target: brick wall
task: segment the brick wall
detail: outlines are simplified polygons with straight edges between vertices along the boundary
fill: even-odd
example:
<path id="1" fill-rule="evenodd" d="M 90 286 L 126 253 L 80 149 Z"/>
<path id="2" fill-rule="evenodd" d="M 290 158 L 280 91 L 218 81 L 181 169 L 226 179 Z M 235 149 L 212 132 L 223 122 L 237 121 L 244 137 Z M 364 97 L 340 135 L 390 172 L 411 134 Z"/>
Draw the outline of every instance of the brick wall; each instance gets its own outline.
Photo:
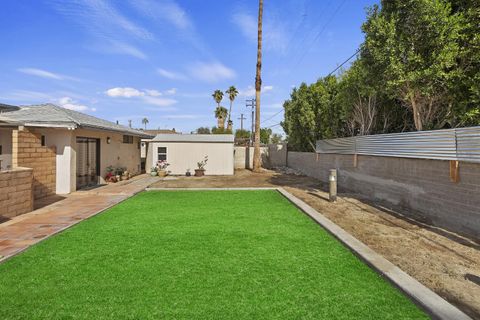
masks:
<path id="1" fill-rule="evenodd" d="M 33 170 L 29 168 L 18 168 L 8 171 L 0 171 L 0 216 L 9 218 L 29 212 L 33 210 L 33 194 L 32 190 Z"/>
<path id="2" fill-rule="evenodd" d="M 56 190 L 56 151 L 55 147 L 47 147 L 41 145 L 41 133 L 37 132 L 33 129 L 20 128 L 19 130 L 14 130 L 12 136 L 12 164 L 14 168 L 19 167 L 33 168 L 33 193 L 34 199 L 40 199 L 55 194 Z"/>
<path id="3" fill-rule="evenodd" d="M 371 200 L 380 201 L 400 210 L 404 213 L 422 221 L 456 232 L 480 239 L 480 164 L 460 162 L 459 172 L 460 178 L 457 184 L 450 180 L 449 161 L 387 157 L 365 156 L 358 156 L 355 168 L 353 155 L 323 154 L 317 155 L 313 153 L 288 152 L 288 166 L 327 183 L 330 169 L 338 169 L 338 188 L 341 192 L 352 191 L 367 197 Z"/>

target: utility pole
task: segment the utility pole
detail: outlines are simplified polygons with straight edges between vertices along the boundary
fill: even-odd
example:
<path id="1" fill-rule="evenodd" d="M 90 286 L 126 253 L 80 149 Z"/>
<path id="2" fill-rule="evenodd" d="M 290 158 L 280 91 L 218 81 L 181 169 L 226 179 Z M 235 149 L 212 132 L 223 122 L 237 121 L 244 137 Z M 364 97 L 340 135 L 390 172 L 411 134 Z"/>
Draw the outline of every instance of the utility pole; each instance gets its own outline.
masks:
<path id="1" fill-rule="evenodd" d="M 132 120 L 128 120 L 129 126 L 131 129 L 132 127 Z"/>
<path id="2" fill-rule="evenodd" d="M 243 113 L 242 113 L 240 118 L 236 118 L 241 121 L 241 129 L 243 132 L 243 121 L 247 119 L 246 116 L 245 118 Z"/>
<path id="3" fill-rule="evenodd" d="M 255 97 L 256 101 L 255 116 L 255 124 L 254 147 L 253 168 L 253 172 L 261 172 L 260 135 L 261 126 L 260 117 L 260 110 L 261 92 L 262 80 L 261 76 L 262 62 L 262 43 L 263 35 L 262 37 L 263 29 L 263 0 L 259 0 L 258 23 L 258 36 L 257 59 L 256 71 L 255 84 L 255 90 L 256 92 Z"/>
<path id="4" fill-rule="evenodd" d="M 250 107 L 252 108 L 251 115 L 251 137 L 250 142 L 252 146 L 253 144 L 254 136 L 255 128 L 254 130 L 255 122 L 255 113 L 256 99 L 247 99 L 246 102 L 246 106 L 247 108 Z"/>

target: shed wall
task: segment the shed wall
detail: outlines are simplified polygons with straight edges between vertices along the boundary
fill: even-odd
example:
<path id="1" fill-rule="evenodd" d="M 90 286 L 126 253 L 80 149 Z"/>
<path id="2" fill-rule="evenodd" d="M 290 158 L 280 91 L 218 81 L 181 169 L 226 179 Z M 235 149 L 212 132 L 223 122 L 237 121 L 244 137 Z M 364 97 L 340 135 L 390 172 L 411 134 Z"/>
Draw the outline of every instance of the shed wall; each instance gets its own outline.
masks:
<path id="1" fill-rule="evenodd" d="M 234 171 L 234 148 L 233 143 L 211 143 L 189 142 L 152 142 L 149 146 L 149 153 L 150 165 L 156 164 L 158 157 L 158 147 L 167 147 L 167 161 L 170 165 L 168 169 L 172 175 L 184 175 L 189 168 L 193 175 L 198 163 L 203 160 L 206 155 L 208 156 L 208 162 L 206 166 L 206 175 L 233 175 Z"/>

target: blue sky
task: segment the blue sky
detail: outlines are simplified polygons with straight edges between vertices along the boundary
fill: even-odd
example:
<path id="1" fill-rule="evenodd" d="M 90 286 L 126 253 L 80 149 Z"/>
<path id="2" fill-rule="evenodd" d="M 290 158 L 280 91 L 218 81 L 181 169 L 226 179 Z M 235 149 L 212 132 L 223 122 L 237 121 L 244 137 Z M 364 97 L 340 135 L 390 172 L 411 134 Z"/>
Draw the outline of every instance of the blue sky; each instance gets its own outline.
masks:
<path id="1" fill-rule="evenodd" d="M 0 52 L 0 103 L 21 104 L 53 103 L 113 121 L 117 120 L 124 124 L 132 120 L 135 127 L 142 127 L 141 118 L 148 117 L 150 129 L 175 127 L 178 131 L 189 132 L 201 126 L 213 127 L 216 123 L 213 113 L 216 106 L 210 94 L 216 89 L 226 90 L 232 84 L 240 90 L 232 114 L 235 129 L 240 127 L 238 118 L 242 112 L 249 118 L 249 111 L 245 106 L 245 99 L 253 97 L 256 59 L 256 29 L 257 1 L 183 0 L 126 0 L 118 1 L 96 0 L 3 0 L 0 15 L 0 37 L 2 45 Z M 273 132 L 281 132 L 281 126 L 273 126 L 282 120 L 282 102 L 288 98 L 293 86 L 297 86 L 302 82 L 311 82 L 327 74 L 356 50 L 363 39 L 360 27 L 365 19 L 365 9 L 377 1 L 369 0 L 265 0 L 264 15 L 263 87 L 262 100 L 262 127 L 272 126 Z M 222 104 L 227 108 L 229 103 L 226 97 Z M 248 119 L 244 126 L 251 126 Z"/>

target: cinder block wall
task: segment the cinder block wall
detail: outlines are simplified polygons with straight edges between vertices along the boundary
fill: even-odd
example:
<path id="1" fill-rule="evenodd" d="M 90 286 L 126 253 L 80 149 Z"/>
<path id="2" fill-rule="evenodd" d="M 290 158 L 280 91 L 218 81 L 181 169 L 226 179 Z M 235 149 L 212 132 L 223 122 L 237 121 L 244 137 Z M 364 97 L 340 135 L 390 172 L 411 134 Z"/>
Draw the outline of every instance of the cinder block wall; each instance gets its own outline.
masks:
<path id="1" fill-rule="evenodd" d="M 261 158 L 262 166 L 266 168 L 270 168 L 286 166 L 287 148 L 285 144 L 271 144 L 267 146 L 263 146 L 260 148 L 261 154 Z M 253 161 L 254 147 L 236 146 L 234 147 L 235 153 L 235 169 L 249 169 L 253 168 Z"/>
<path id="2" fill-rule="evenodd" d="M 449 166 L 449 161 L 367 156 L 358 156 L 357 167 L 354 168 L 354 155 L 323 154 L 317 155 L 313 153 L 288 152 L 288 166 L 327 183 L 330 169 L 338 169 L 338 187 L 340 192 L 351 191 L 361 194 L 372 200 L 379 200 L 404 209 L 403 212 L 423 221 L 446 229 L 480 239 L 480 164 L 460 162 L 460 181 L 456 183 L 450 181 Z"/>
<path id="3" fill-rule="evenodd" d="M 33 210 L 33 194 L 32 190 L 33 170 L 29 168 L 18 168 L 6 171 L 0 171 L 0 215 L 9 218 L 29 212 Z"/>
<path id="4" fill-rule="evenodd" d="M 43 198 L 55 194 L 56 190 L 56 151 L 55 147 L 47 147 L 41 145 L 41 134 L 32 129 L 24 129 L 14 130 L 12 136 L 12 164 L 14 168 L 20 167 L 33 168 L 33 195 L 35 200 Z"/>

